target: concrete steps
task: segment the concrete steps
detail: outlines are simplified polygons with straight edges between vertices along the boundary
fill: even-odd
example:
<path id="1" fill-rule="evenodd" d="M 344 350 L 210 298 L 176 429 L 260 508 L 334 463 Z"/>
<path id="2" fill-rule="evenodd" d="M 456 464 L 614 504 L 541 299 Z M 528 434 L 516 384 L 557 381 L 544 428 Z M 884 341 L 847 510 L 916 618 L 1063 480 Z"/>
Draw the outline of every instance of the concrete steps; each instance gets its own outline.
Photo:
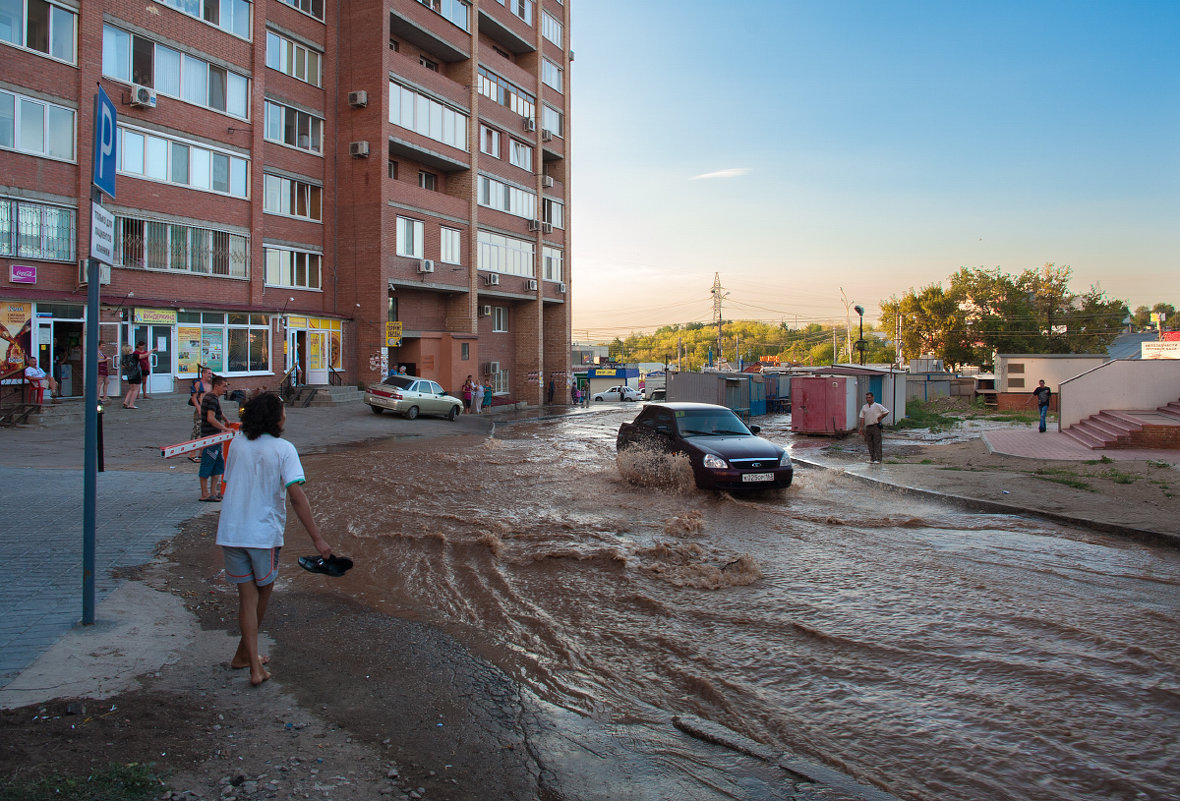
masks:
<path id="1" fill-rule="evenodd" d="M 1094 449 L 1145 448 L 1167 449 L 1180 448 L 1180 400 L 1152 410 L 1104 410 L 1066 429 L 1062 433 L 1087 447 Z"/>
<path id="2" fill-rule="evenodd" d="M 363 402 L 364 392 L 358 389 L 354 385 L 338 386 L 332 386 L 309 386 L 299 387 L 291 403 L 295 407 L 333 407 L 347 404 Z"/>

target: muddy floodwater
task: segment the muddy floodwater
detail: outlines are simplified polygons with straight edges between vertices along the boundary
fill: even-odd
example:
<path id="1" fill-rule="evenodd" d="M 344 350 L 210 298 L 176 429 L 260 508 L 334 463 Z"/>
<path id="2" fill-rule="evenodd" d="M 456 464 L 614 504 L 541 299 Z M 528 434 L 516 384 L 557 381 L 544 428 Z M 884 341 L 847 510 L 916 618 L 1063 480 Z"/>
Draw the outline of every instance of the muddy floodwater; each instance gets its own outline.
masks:
<path id="1" fill-rule="evenodd" d="M 615 461 L 614 431 L 638 410 L 632 405 L 618 411 L 502 428 L 490 439 L 405 440 L 305 457 L 316 509 L 330 540 L 358 560 L 348 590 L 373 609 L 438 624 L 549 701 L 603 721 L 657 721 L 682 712 L 708 718 L 769 746 L 803 754 L 907 799 L 1061 799 L 1159 799 L 1180 797 L 1180 559 L 1174 551 L 1013 516 L 977 515 L 865 486 L 822 471 L 798 469 L 791 489 L 743 498 L 697 491 L 673 463 L 659 481 L 637 484 L 625 479 Z M 785 427 L 763 432 L 788 445 Z"/>

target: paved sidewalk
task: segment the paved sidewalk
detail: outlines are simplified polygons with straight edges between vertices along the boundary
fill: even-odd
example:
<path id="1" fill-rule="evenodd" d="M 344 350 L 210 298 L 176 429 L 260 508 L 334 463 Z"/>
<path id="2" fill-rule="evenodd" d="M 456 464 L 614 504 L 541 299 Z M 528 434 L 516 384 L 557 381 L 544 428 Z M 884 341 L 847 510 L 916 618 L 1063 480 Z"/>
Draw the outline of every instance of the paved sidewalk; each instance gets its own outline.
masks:
<path id="1" fill-rule="evenodd" d="M 1039 432 L 1032 427 L 1017 429 L 996 429 L 982 432 L 982 438 L 991 452 L 1026 458 L 1071 461 L 1080 461 L 1100 459 L 1104 456 L 1115 461 L 1159 461 L 1180 466 L 1180 450 L 1148 449 L 1112 449 L 1096 450 L 1089 448 L 1070 437 L 1058 431 Z"/>

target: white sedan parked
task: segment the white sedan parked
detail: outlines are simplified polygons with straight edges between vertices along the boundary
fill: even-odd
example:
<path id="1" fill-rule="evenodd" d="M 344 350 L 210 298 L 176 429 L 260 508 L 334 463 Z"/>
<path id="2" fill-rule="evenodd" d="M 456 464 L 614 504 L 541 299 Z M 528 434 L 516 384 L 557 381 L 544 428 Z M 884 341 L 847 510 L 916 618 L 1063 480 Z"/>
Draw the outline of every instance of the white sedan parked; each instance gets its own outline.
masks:
<path id="1" fill-rule="evenodd" d="M 596 393 L 592 395 L 592 400 L 596 402 L 613 401 L 640 401 L 644 398 L 641 392 L 628 386 L 614 386 L 605 391 Z"/>

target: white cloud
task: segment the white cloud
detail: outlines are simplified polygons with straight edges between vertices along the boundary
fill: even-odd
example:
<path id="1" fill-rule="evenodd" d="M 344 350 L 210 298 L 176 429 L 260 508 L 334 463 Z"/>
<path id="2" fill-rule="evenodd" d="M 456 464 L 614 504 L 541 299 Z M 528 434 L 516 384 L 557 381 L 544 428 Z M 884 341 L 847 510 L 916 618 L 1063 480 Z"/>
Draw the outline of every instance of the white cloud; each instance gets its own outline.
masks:
<path id="1" fill-rule="evenodd" d="M 750 168 L 731 168 L 693 176 L 692 180 L 727 178 L 732 178 L 745 175 L 750 172 Z"/>

